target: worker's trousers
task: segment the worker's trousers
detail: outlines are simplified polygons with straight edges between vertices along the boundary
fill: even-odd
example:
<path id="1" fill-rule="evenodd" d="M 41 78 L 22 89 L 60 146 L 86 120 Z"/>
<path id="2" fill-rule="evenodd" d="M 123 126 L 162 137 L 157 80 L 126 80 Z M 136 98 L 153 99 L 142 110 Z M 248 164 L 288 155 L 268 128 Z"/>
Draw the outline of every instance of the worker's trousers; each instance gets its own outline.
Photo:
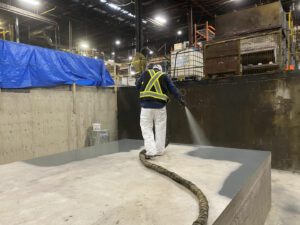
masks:
<path id="1" fill-rule="evenodd" d="M 150 156 L 158 155 L 162 155 L 165 151 L 166 133 L 167 118 L 166 107 L 165 107 L 161 109 L 153 109 L 143 108 L 141 109 L 140 124 L 144 141 L 145 148 L 146 150 L 146 154 Z M 154 123 L 155 129 L 155 135 L 154 137 L 153 125 Z"/>

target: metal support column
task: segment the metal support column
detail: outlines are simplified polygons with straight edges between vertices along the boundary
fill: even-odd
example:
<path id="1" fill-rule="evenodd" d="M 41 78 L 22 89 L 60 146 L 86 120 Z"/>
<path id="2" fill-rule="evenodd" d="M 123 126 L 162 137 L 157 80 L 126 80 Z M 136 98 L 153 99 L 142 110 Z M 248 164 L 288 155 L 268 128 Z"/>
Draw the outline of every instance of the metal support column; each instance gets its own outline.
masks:
<path id="1" fill-rule="evenodd" d="M 73 37 L 72 26 L 72 22 L 73 21 L 69 20 L 69 50 L 72 50 L 73 46 Z"/>
<path id="2" fill-rule="evenodd" d="M 28 42 L 30 45 L 31 41 L 31 27 L 32 26 L 28 25 Z"/>
<path id="3" fill-rule="evenodd" d="M 57 32 L 57 28 L 56 26 L 54 31 L 55 33 L 54 32 L 55 38 L 55 48 L 58 49 L 58 41 Z"/>
<path id="4" fill-rule="evenodd" d="M 58 46 L 61 46 L 61 41 L 60 32 L 61 34 L 60 30 L 60 26 L 58 25 L 57 25 L 57 34 Z"/>
<path id="5" fill-rule="evenodd" d="M 76 87 L 76 83 L 73 83 L 72 86 L 72 90 L 73 104 L 73 112 L 75 115 L 77 111 L 76 102 L 76 96 L 77 92 Z"/>
<path id="6" fill-rule="evenodd" d="M 10 41 L 14 41 L 14 26 L 13 25 L 9 23 L 9 27 Z"/>
<path id="7" fill-rule="evenodd" d="M 187 9 L 188 21 L 188 29 L 189 43 L 190 47 L 192 46 L 194 42 L 193 39 L 193 23 L 194 25 L 193 20 L 193 9 L 191 1 L 189 1 L 188 10 Z"/>
<path id="8" fill-rule="evenodd" d="M 19 19 L 20 18 L 16 17 L 15 26 L 15 30 L 16 42 L 19 43 L 20 43 L 20 39 L 19 24 Z"/>
<path id="9" fill-rule="evenodd" d="M 141 6 L 141 0 L 135 0 L 135 5 L 136 23 L 136 51 L 140 53 L 143 47 L 143 43 L 142 24 L 142 20 L 141 13 L 142 15 Z"/>

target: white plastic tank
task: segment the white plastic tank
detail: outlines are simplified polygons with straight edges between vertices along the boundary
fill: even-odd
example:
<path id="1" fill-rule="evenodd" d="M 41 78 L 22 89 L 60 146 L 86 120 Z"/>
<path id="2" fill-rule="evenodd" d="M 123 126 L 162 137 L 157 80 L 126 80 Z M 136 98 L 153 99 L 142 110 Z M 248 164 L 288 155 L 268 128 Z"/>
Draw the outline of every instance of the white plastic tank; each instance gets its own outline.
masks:
<path id="1" fill-rule="evenodd" d="M 198 79 L 202 79 L 204 77 L 203 66 L 203 51 L 200 49 L 192 48 L 188 48 L 180 51 L 173 51 L 171 54 L 171 74 L 172 78 L 185 78 L 194 77 Z"/>

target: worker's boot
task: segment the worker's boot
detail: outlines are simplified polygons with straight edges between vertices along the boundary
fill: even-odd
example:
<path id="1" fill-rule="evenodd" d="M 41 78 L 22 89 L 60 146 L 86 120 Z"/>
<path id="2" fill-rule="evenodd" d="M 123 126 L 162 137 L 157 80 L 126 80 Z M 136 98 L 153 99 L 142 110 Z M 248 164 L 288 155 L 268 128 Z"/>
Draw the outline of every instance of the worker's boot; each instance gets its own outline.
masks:
<path id="1" fill-rule="evenodd" d="M 165 153 L 165 151 L 161 151 L 163 152 L 156 152 L 158 153 L 154 156 L 163 156 Z"/>

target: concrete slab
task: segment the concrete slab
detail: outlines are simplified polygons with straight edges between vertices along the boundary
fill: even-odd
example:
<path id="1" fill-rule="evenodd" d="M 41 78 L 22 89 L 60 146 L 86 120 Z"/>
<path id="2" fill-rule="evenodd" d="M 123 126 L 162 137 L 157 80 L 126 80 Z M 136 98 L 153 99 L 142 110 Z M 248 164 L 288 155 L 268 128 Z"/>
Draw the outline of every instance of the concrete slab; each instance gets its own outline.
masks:
<path id="1" fill-rule="evenodd" d="M 60 225 L 64 224 L 81 225 L 176 225 L 191 224 L 196 217 L 198 211 L 196 199 L 190 192 L 167 178 L 145 168 L 141 164 L 137 157 L 142 145 L 141 141 L 127 140 L 104 145 L 23 162 L 19 162 L 0 166 L 0 224 L 19 225 Z M 177 145 L 170 145 L 165 156 L 155 159 L 154 162 L 163 166 L 190 180 L 199 186 L 207 196 L 210 206 L 209 225 L 228 224 L 258 225 L 263 224 L 270 207 L 270 154 L 266 152 L 201 146 Z"/>

